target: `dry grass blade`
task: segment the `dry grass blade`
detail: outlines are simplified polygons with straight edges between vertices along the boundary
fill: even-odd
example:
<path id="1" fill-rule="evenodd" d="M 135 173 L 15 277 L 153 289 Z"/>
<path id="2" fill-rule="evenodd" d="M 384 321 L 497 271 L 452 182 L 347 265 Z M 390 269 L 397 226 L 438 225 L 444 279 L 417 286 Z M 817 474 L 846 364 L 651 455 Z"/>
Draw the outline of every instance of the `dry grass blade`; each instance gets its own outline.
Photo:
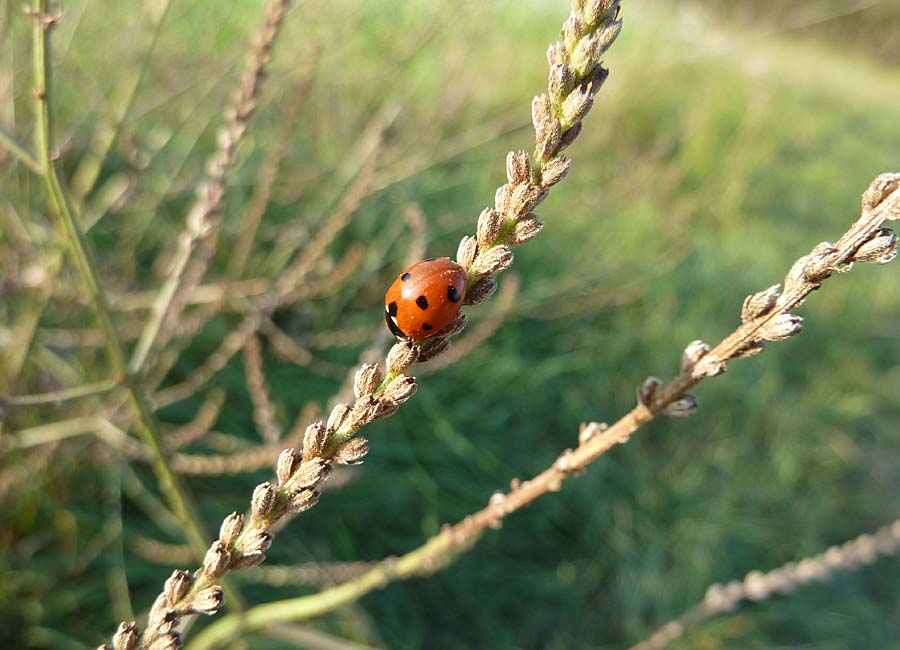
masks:
<path id="1" fill-rule="evenodd" d="M 258 337 L 254 335 L 245 340 L 244 351 L 244 360 L 246 383 L 253 405 L 253 418 L 258 432 L 264 441 L 271 445 L 276 445 L 281 437 L 281 430 L 275 420 L 275 416 L 265 379 L 260 341 Z"/>

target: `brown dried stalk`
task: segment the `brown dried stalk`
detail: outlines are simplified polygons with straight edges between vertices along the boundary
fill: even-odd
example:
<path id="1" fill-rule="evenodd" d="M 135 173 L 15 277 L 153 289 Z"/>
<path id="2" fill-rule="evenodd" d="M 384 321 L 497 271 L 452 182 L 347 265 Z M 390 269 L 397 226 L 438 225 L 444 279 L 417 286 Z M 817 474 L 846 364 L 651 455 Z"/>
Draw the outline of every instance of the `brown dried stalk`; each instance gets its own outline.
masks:
<path id="1" fill-rule="evenodd" d="M 831 578 L 834 572 L 848 571 L 871 564 L 880 558 L 896 554 L 900 549 L 900 518 L 872 533 L 863 534 L 840 545 L 836 545 L 817 555 L 788 563 L 768 572 L 752 571 L 741 580 L 731 581 L 725 585 L 713 584 L 707 590 L 703 601 L 678 618 L 664 625 L 645 640 L 633 646 L 631 650 L 661 650 L 673 641 L 683 636 L 688 628 L 720 614 L 731 612 L 744 602 L 758 602 L 776 595 L 790 594 L 795 588 L 815 582 L 823 582 Z"/>
<path id="2" fill-rule="evenodd" d="M 152 348 L 165 343 L 171 335 L 171 331 L 186 303 L 181 296 L 188 294 L 199 282 L 205 272 L 208 260 L 204 261 L 191 273 L 193 277 L 191 283 L 185 284 L 185 272 L 198 244 L 216 237 L 219 229 L 216 216 L 221 207 L 225 192 L 224 177 L 234 160 L 237 149 L 247 131 L 248 123 L 256 107 L 266 65 L 270 60 L 272 48 L 290 0 L 271 0 L 267 8 L 263 27 L 255 42 L 237 90 L 225 110 L 225 126 L 219 130 L 216 151 L 207 163 L 205 181 L 198 187 L 196 199 L 186 218 L 186 228 L 178 238 L 178 248 L 167 277 L 153 305 L 151 316 L 140 337 L 129 362 L 129 372 L 136 373 L 142 369 Z"/>
<path id="3" fill-rule="evenodd" d="M 140 641 L 144 649 L 179 648 L 181 641 L 175 629 L 181 617 L 198 613 L 214 613 L 224 601 L 224 592 L 216 583 L 227 571 L 261 564 L 272 541 L 271 528 L 279 519 L 309 509 L 319 500 L 319 485 L 327 479 L 335 464 L 359 464 L 368 451 L 368 442 L 355 434 L 372 420 L 390 417 L 416 392 L 415 378 L 404 373 L 412 364 L 435 358 L 450 348 L 450 337 L 465 328 L 466 319 L 462 313 L 452 323 L 425 342 L 400 341 L 388 352 L 384 372 L 376 364 L 363 364 L 354 375 L 354 405 L 336 404 L 326 422 L 314 422 L 305 431 L 302 455 L 291 449 L 283 450 L 277 465 L 277 482 L 257 485 L 248 517 L 234 513 L 224 521 L 219 538 L 209 549 L 203 568 L 194 574 L 176 570 L 153 606 L 145 632 L 140 639 L 135 625 L 123 623 L 113 640 L 117 650 L 132 650 Z M 532 211 L 568 171 L 568 162 L 558 154 L 575 140 L 596 93 L 608 75 L 599 60 L 621 31 L 618 0 L 573 1 L 572 12 L 562 28 L 563 40 L 551 46 L 548 55 L 551 67 L 549 93 L 535 98 L 532 107 L 536 146 L 533 160 L 524 152 L 510 153 L 507 158 L 508 183 L 497 190 L 494 209 L 484 209 L 478 222 L 477 236 L 463 238 L 457 254 L 459 263 L 468 271 L 469 288 L 464 303 L 471 306 L 484 301 L 496 290 L 495 274 L 512 266 L 511 246 L 527 242 L 543 228 Z M 304 287 L 301 281 L 311 270 L 310 261 L 325 247 L 312 244 L 280 278 L 274 296 L 259 305 L 261 312 L 296 300 Z M 337 226 L 320 231 L 320 239 L 327 244 L 352 213 L 362 196 L 349 191 L 337 212 Z"/>
<path id="4" fill-rule="evenodd" d="M 247 386 L 253 406 L 253 418 L 258 432 L 265 442 L 271 445 L 276 445 L 283 434 L 275 419 L 274 409 L 271 402 L 265 379 L 260 341 L 257 336 L 253 335 L 246 340 L 244 347 L 244 366 Z"/>

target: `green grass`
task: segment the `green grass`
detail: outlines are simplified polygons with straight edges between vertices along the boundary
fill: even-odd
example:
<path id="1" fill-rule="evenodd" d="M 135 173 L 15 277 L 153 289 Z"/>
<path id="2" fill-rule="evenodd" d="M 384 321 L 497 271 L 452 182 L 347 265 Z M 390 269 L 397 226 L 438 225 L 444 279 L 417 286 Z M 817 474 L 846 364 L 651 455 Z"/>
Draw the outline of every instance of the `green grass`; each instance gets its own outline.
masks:
<path id="1" fill-rule="evenodd" d="M 522 292 L 504 329 L 460 362 L 422 380 L 418 394 L 393 418 L 369 426 L 371 451 L 352 484 L 334 491 L 277 537 L 270 562 L 373 560 L 410 550 L 448 523 L 482 506 L 494 490 L 541 470 L 575 440 L 580 421 L 615 419 L 633 405 L 635 387 L 648 375 L 673 376 L 684 344 L 698 337 L 712 344 L 736 326 L 743 296 L 780 281 L 791 262 L 820 241 L 836 239 L 858 213 L 858 196 L 877 172 L 898 169 L 900 74 L 872 59 L 793 34 L 756 38 L 748 28 L 647 3 L 625 4 L 625 31 L 607 59 L 612 72 L 571 155 L 572 172 L 539 210 L 546 225 L 542 235 L 516 252 Z M 833 279 L 802 308 L 806 331 L 700 386 L 701 411 L 688 421 L 656 421 L 557 493 L 516 514 L 447 571 L 370 593 L 356 608 L 316 622 L 325 631 L 390 648 L 624 648 L 700 600 L 707 585 L 812 554 L 900 516 L 900 405 L 900 284 L 895 267 L 862 266 Z M 297 84 L 298 63 L 318 44 L 323 56 L 261 235 L 300 215 L 313 228 L 348 178 L 348 155 L 371 116 L 387 101 L 403 105 L 391 130 L 379 180 L 392 182 L 365 201 L 338 247 L 360 240 L 371 244 L 361 273 L 339 293 L 278 317 L 294 335 L 380 321 L 380 299 L 406 248 L 397 219 L 407 202 L 418 202 L 429 219 L 428 255 L 450 255 L 502 181 L 505 151 L 530 146 L 529 101 L 546 83 L 544 52 L 566 12 L 566 4 L 506 1 L 453 8 L 430 3 L 297 3 L 279 43 L 264 104 L 229 182 L 228 229 L 236 232 L 261 160 L 272 142 L 278 104 Z M 212 149 L 221 104 L 263 3 L 239 2 L 220 12 L 204 0 L 174 0 L 135 102 L 127 134 L 151 153 L 145 170 L 130 170 L 117 145 L 102 174 L 134 173 L 139 183 L 134 198 L 91 231 L 112 288 L 155 287 L 150 262 L 173 240 L 205 156 Z M 93 647 L 116 628 L 108 581 L 118 570 L 113 553 L 101 553 L 84 567 L 79 561 L 116 506 L 115 464 L 96 442 L 73 440 L 52 467 L 16 485 L 0 504 L 0 640 L 10 647 Z M 900 648 L 900 565 L 896 558 L 701 625 L 672 648 Z M 131 77 L 149 40 L 149 19 L 117 3 L 87 3 L 83 12 L 74 1 L 57 39 L 71 44 L 55 74 L 64 168 L 71 171 L 84 153 L 106 96 Z M 325 401 L 340 382 L 266 358 L 270 384 L 285 425 L 307 400 Z M 246 503 L 259 475 L 188 480 L 211 525 Z M 230 398 L 217 428 L 252 439 L 252 423 L 238 357 L 220 380 Z M 169 571 L 127 554 L 128 582 L 136 611 L 148 607 Z M 28 130 L 25 41 L 16 31 L 2 53 L 17 72 L 16 126 Z M 175 379 L 211 351 L 227 329 L 224 319 L 209 327 L 178 363 Z M 0 168 L 3 200 L 40 205 L 28 179 L 8 167 Z M 125 531 L 168 539 L 127 496 L 122 502 Z M 89 324 L 89 313 L 62 304 L 49 311 L 43 325 L 74 327 Z M 250 602 L 297 595 L 306 587 L 272 589 L 241 585 Z M 186 422 L 199 404 L 192 400 L 164 410 L 167 422 Z M 104 377 L 103 355 L 81 361 L 90 380 Z M 329 360 L 351 366 L 358 349 L 328 350 Z M 1 315 L 12 323 L 30 296 L 17 297 Z M 261 637 L 247 640 L 252 648 L 284 648 L 283 642 Z M 54 418 L 53 409 L 27 416 L 36 424 Z M 267 259 L 259 254 L 249 266 L 261 271 Z M 2 467 L 16 465 L 17 454 L 6 453 Z M 473 321 L 491 307 L 471 309 Z"/>

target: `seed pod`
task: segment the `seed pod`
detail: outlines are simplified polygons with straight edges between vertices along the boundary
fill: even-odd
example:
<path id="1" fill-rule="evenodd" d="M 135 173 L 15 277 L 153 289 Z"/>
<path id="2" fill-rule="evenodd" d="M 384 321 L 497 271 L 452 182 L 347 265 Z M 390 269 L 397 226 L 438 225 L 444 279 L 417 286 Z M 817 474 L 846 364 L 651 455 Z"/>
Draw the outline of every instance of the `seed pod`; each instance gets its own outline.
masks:
<path id="1" fill-rule="evenodd" d="M 317 504 L 320 496 L 320 492 L 313 490 L 303 490 L 292 498 L 290 506 L 292 511 L 296 513 L 302 512 L 311 508 Z"/>
<path id="2" fill-rule="evenodd" d="M 665 407 L 662 412 L 666 416 L 678 419 L 682 419 L 692 416 L 697 410 L 699 405 L 696 396 L 687 394 L 672 402 Z"/>
<path id="3" fill-rule="evenodd" d="M 542 94 L 534 98 L 532 102 L 532 117 L 533 125 L 536 130 L 544 123 L 552 119 L 552 105 L 548 96 Z"/>
<path id="4" fill-rule="evenodd" d="M 275 504 L 278 493 L 276 486 L 269 482 L 265 482 L 256 486 L 251 499 L 251 516 L 255 521 L 269 514 L 272 510 Z"/>
<path id="5" fill-rule="evenodd" d="M 549 66 L 565 63 L 566 54 L 560 42 L 555 42 L 548 47 L 546 54 Z"/>
<path id="6" fill-rule="evenodd" d="M 791 337 L 801 332 L 803 328 L 803 318 L 790 314 L 779 314 L 766 323 L 760 332 L 763 339 L 770 341 L 780 341 Z"/>
<path id="7" fill-rule="evenodd" d="M 882 228 L 877 230 L 869 240 L 862 244 L 853 257 L 853 261 L 860 262 L 871 262 L 880 264 L 884 264 L 893 260 L 897 256 L 898 242 L 897 235 L 891 230 L 887 228 Z"/>
<path id="8" fill-rule="evenodd" d="M 210 547 L 207 552 L 204 559 L 203 566 L 204 573 L 208 576 L 214 579 L 220 576 L 228 567 L 230 559 L 230 554 L 224 543 L 220 540 L 216 540 Z"/>
<path id="9" fill-rule="evenodd" d="M 508 182 L 512 185 L 526 183 L 530 182 L 530 160 L 528 154 L 524 151 L 517 151 L 507 153 L 506 167 Z"/>
<path id="10" fill-rule="evenodd" d="M 293 448 L 289 448 L 282 451 L 278 459 L 276 466 L 276 474 L 280 483 L 284 484 L 288 482 L 303 459 L 297 454 Z"/>
<path id="11" fill-rule="evenodd" d="M 517 219 L 524 217 L 544 200 L 548 194 L 547 189 L 530 184 L 521 184 L 514 186 L 510 200 L 509 212 Z"/>
<path id="12" fill-rule="evenodd" d="M 875 210 L 883 201 L 900 187 L 900 173 L 885 173 L 878 176 L 870 185 L 863 194 L 861 202 L 863 210 Z M 887 219 L 900 219 L 900 211 L 895 211 L 887 215 Z"/>
<path id="13" fill-rule="evenodd" d="M 245 553 L 235 560 L 233 562 L 232 568 L 238 570 L 257 566 L 263 562 L 266 558 L 265 553 L 261 552 L 256 552 L 254 553 Z"/>
<path id="14" fill-rule="evenodd" d="M 172 631 L 179 624 L 179 619 L 176 611 L 168 606 L 166 595 L 163 593 L 158 595 L 154 602 L 148 615 L 147 629 L 152 630 L 158 633 L 164 633 Z"/>
<path id="15" fill-rule="evenodd" d="M 551 99 L 557 102 L 562 101 L 572 90 L 575 84 L 575 79 L 571 69 L 565 64 L 550 65 L 548 84 L 549 92 Z"/>
<path id="16" fill-rule="evenodd" d="M 560 141 L 559 150 L 560 151 L 571 145 L 581 132 L 583 126 L 582 122 L 577 122 L 565 131 Z"/>
<path id="17" fill-rule="evenodd" d="M 456 260 L 459 265 L 467 269 L 471 267 L 477 254 L 477 240 L 470 236 L 465 236 L 461 239 L 456 256 Z"/>
<path id="18" fill-rule="evenodd" d="M 243 530 L 244 524 L 244 515 L 233 512 L 224 520 L 220 528 L 219 538 L 228 549 L 236 540 Z"/>
<path id="19" fill-rule="evenodd" d="M 543 225 L 539 220 L 535 214 L 532 213 L 527 215 L 515 223 L 509 238 L 510 245 L 519 245 L 528 241 L 538 234 L 543 227 Z"/>
<path id="20" fill-rule="evenodd" d="M 507 269 L 513 264 L 514 255 L 508 246 L 504 245 L 496 245 L 482 252 L 477 261 L 476 268 L 476 272 L 482 275 L 492 275 Z"/>
<path id="21" fill-rule="evenodd" d="M 272 544 L 273 536 L 266 531 L 256 531 L 245 538 L 242 550 L 247 554 L 254 555 L 252 554 L 263 553 L 269 549 Z"/>
<path id="22" fill-rule="evenodd" d="M 568 173 L 569 167 L 569 160 L 563 157 L 556 157 L 545 163 L 541 168 L 542 187 L 548 188 L 556 184 Z"/>
<path id="23" fill-rule="evenodd" d="M 356 437 L 349 440 L 339 447 L 335 454 L 335 461 L 341 464 L 354 465 L 362 463 L 364 457 L 368 452 L 368 443 L 366 439 L 362 437 Z"/>
<path id="24" fill-rule="evenodd" d="M 535 128 L 535 133 L 536 145 L 535 154 L 539 161 L 545 161 L 551 158 L 557 154 L 561 147 L 561 141 L 563 133 L 562 126 L 559 120 L 554 117 L 552 117 L 547 120 L 539 124 Z"/>
<path id="25" fill-rule="evenodd" d="M 451 348 L 452 344 L 450 339 L 445 336 L 431 338 L 421 347 L 419 361 L 424 363 L 442 354 Z"/>
<path id="26" fill-rule="evenodd" d="M 742 348 L 734 354 L 733 358 L 747 358 L 756 355 L 764 350 L 764 343 L 761 341 L 754 341 Z"/>
<path id="27" fill-rule="evenodd" d="M 562 28 L 562 36 L 567 50 L 571 52 L 575 47 L 585 30 L 585 26 L 583 22 L 578 16 L 570 15 L 565 21 Z"/>
<path id="28" fill-rule="evenodd" d="M 780 292 L 780 285 L 776 284 L 767 289 L 751 295 L 746 298 L 743 304 L 741 312 L 742 322 L 747 322 L 755 319 L 769 312 L 775 305 Z"/>
<path id="29" fill-rule="evenodd" d="M 371 394 L 378 386 L 382 378 L 382 373 L 376 364 L 363 364 L 357 372 L 354 379 L 354 389 L 355 397 L 359 398 L 363 395 Z"/>
<path id="30" fill-rule="evenodd" d="M 694 340 L 685 347 L 681 359 L 681 372 L 685 372 L 694 366 L 705 354 L 709 352 L 710 347 L 701 340 Z"/>
<path id="31" fill-rule="evenodd" d="M 339 402 L 332 410 L 327 422 L 326 427 L 330 433 L 332 433 L 339 430 L 346 420 L 350 412 L 350 408 L 345 404 Z"/>
<path id="32" fill-rule="evenodd" d="M 326 479 L 330 475 L 332 467 L 330 461 L 322 458 L 317 457 L 309 460 L 304 461 L 297 471 L 288 487 L 291 490 L 295 490 L 304 489 L 313 486 Z"/>
<path id="33" fill-rule="evenodd" d="M 169 607 L 174 608 L 177 604 L 181 602 L 190 589 L 193 581 L 189 572 L 182 570 L 175 570 L 171 576 L 166 581 L 164 587 L 164 591 L 167 603 Z"/>
<path id="34" fill-rule="evenodd" d="M 144 650 L 180 650 L 182 646 L 180 635 L 176 632 L 169 632 L 159 636 L 148 645 L 144 646 Z"/>
<path id="35" fill-rule="evenodd" d="M 662 380 L 656 377 L 651 376 L 646 378 L 641 386 L 638 390 L 637 395 L 639 403 L 649 407 L 657 391 L 662 384 Z"/>
<path id="36" fill-rule="evenodd" d="M 415 394 L 417 387 L 415 377 L 413 377 L 402 374 L 391 381 L 391 382 L 384 390 L 381 396 L 383 402 L 390 404 L 399 405 L 406 401 Z"/>
<path id="37" fill-rule="evenodd" d="M 478 245 L 483 248 L 491 245 L 497 238 L 500 234 L 503 226 L 503 216 L 498 212 L 489 208 L 485 208 L 480 214 L 477 225 L 477 237 Z"/>
<path id="38" fill-rule="evenodd" d="M 503 214 L 508 214 L 509 210 L 509 202 L 512 191 L 512 186 L 509 184 L 504 184 L 495 191 L 495 204 L 496 210 Z"/>
<path id="39" fill-rule="evenodd" d="M 113 638 L 113 644 L 114 650 L 135 650 L 139 639 L 139 635 L 137 627 L 135 623 L 121 622 Z"/>
<path id="40" fill-rule="evenodd" d="M 307 460 L 315 457 L 320 456 L 325 447 L 328 437 L 328 432 L 325 426 L 320 420 L 309 425 L 304 433 L 303 450 L 303 459 Z"/>
<path id="41" fill-rule="evenodd" d="M 450 337 L 455 335 L 462 331 L 467 326 L 467 319 L 466 315 L 460 312 L 454 318 L 448 325 L 438 332 L 438 335 L 445 337 Z"/>
<path id="42" fill-rule="evenodd" d="M 349 429 L 355 431 L 377 418 L 380 407 L 380 402 L 373 394 L 367 394 L 356 400 L 351 411 Z"/>
<path id="43" fill-rule="evenodd" d="M 493 295 L 497 288 L 496 280 L 490 276 L 484 276 L 472 285 L 467 291 L 463 301 L 464 305 L 475 305 L 479 304 Z"/>
<path id="44" fill-rule="evenodd" d="M 591 109 L 593 102 L 593 98 L 589 88 L 582 86 L 573 90 L 565 99 L 562 103 L 562 121 L 565 126 L 570 126 L 582 120 Z"/>
<path id="45" fill-rule="evenodd" d="M 215 613 L 224 603 L 224 591 L 222 586 L 214 585 L 199 592 L 192 598 L 188 609 L 193 613 L 210 615 Z"/>
<path id="46" fill-rule="evenodd" d="M 393 345 L 388 354 L 386 364 L 389 373 L 397 373 L 401 372 L 416 362 L 420 351 L 408 341 L 402 341 Z"/>

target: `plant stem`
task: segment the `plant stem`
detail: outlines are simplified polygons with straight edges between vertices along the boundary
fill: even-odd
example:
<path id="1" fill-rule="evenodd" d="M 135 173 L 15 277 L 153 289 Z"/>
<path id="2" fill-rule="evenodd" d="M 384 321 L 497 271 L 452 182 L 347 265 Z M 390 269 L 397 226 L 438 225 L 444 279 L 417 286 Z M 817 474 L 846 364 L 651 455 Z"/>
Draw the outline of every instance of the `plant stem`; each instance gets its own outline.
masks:
<path id="1" fill-rule="evenodd" d="M 137 430 L 153 457 L 152 466 L 169 506 L 182 523 L 189 543 L 197 557 L 202 559 L 205 555 L 210 537 L 203 529 L 198 511 L 178 477 L 172 470 L 162 448 L 159 428 L 150 405 L 140 389 L 137 377 L 128 373 L 123 347 L 111 317 L 107 298 L 95 271 L 98 266 L 75 218 L 73 207 L 58 175 L 51 156 L 52 126 L 49 92 L 49 33 L 53 23 L 47 13 L 47 0 L 36 0 L 32 17 L 34 21 L 33 70 L 34 75 L 36 120 L 35 129 L 35 148 L 38 161 L 42 168 L 46 193 L 53 209 L 61 222 L 69 250 L 75 263 L 82 284 L 90 299 L 93 309 L 106 338 L 106 347 L 115 375 L 114 379 L 128 390 L 128 400 L 134 412 Z"/>
<path id="2" fill-rule="evenodd" d="M 74 399 L 101 395 L 111 391 L 121 384 L 113 379 L 103 381 L 45 393 L 16 396 L 10 396 L 0 397 L 0 405 L 15 407 L 26 407 L 55 404 Z"/>
<path id="3" fill-rule="evenodd" d="M 41 165 L 34 155 L 29 152 L 23 144 L 18 141 L 15 137 L 0 127 L 0 146 L 6 149 L 38 175 L 43 175 L 43 169 Z"/>

